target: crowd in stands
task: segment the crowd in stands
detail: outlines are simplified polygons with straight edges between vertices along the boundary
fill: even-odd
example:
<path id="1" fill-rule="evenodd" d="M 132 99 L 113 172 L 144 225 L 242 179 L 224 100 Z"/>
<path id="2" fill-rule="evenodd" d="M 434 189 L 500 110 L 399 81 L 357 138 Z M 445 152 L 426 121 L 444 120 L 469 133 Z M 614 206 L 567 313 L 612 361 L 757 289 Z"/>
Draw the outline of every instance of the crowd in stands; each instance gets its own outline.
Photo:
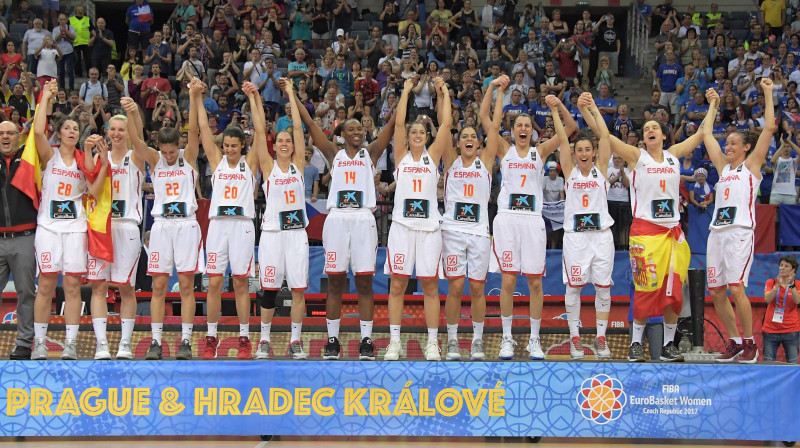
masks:
<path id="1" fill-rule="evenodd" d="M 651 97 L 651 104 L 635 113 L 615 98 L 625 56 L 625 20 L 589 8 L 575 22 L 567 22 L 558 8 L 544 13 L 530 4 L 515 8 L 515 2 L 474 4 L 470 0 L 386 1 L 380 11 L 359 10 L 357 0 L 181 0 L 167 20 L 155 17 L 146 0 L 136 0 L 126 11 L 127 37 L 108 29 L 100 11 L 97 17 L 87 17 L 82 5 L 67 14 L 35 16 L 25 0 L 7 6 L 0 0 L 0 35 L 7 51 L 0 58 L 3 116 L 27 133 L 39 88 L 49 79 L 58 78 L 60 90 L 53 106 L 52 119 L 68 114 L 80 120 L 82 142 L 93 133 L 100 132 L 114 114 L 121 113 L 120 98 L 130 96 L 145 110 L 148 144 L 157 148 L 157 130 L 163 126 L 180 128 L 184 143 L 188 127 L 189 81 L 196 76 L 210 87 L 203 99 L 211 125 L 220 133 L 233 124 L 242 128 L 250 140 L 253 134 L 248 102 L 240 87 L 247 80 L 260 88 L 268 122 L 270 150 L 275 132 L 292 127 L 284 93 L 277 87 L 280 78 L 292 78 L 302 103 L 331 140 L 337 141 L 344 120 L 360 119 L 366 134 L 365 144 L 374 140 L 393 112 L 405 79 L 418 73 L 422 79 L 414 91 L 409 120 L 423 117 L 432 140 L 438 131 L 433 79 L 442 76 L 453 99 L 453 138 L 464 125 L 479 125 L 478 106 L 490 82 L 505 73 L 513 80 L 504 98 L 504 127 L 508 129 L 515 116 L 526 112 L 534 118 L 535 140 L 551 139 L 555 133 L 545 95 L 558 95 L 581 127 L 586 127 L 574 102 L 582 91 L 591 91 L 607 124 L 620 139 L 641 146 L 640 128 L 645 120 L 655 119 L 669 127 L 668 145 L 693 135 L 709 108 L 703 97 L 706 88 L 718 89 L 722 104 L 713 129 L 724 150 L 726 135 L 736 129 L 758 131 L 763 125 L 764 99 L 758 82 L 763 76 L 773 79 L 780 129 L 764 169 L 760 198 L 763 203 L 797 203 L 796 179 L 800 107 L 796 88 L 800 77 L 800 11 L 788 9 L 782 0 L 764 0 L 759 13 L 749 15 L 747 20 L 733 20 L 713 4 L 709 12 L 677 11 L 668 0 L 654 8 L 642 0 L 637 0 L 639 10 L 650 26 L 656 62 L 652 66 L 653 90 L 627 93 Z M 702 145 L 680 165 L 686 188 L 686 207 L 710 213 L 717 174 Z M 622 159 L 614 158 L 609 174 L 612 186 L 609 196 L 618 248 L 626 248 L 625 227 L 630 220 L 628 184 Z M 307 198 L 313 202 L 325 196 L 329 177 L 325 159 L 308 139 Z M 390 145 L 378 165 L 381 174 L 375 178 L 381 200 L 392 198 L 393 164 Z M 563 180 L 555 154 L 547 164 L 546 199 L 555 202 L 563 199 Z M 199 195 L 209 198 L 211 170 L 201 152 Z M 499 189 L 499 173 L 495 173 L 493 194 L 495 198 Z"/>

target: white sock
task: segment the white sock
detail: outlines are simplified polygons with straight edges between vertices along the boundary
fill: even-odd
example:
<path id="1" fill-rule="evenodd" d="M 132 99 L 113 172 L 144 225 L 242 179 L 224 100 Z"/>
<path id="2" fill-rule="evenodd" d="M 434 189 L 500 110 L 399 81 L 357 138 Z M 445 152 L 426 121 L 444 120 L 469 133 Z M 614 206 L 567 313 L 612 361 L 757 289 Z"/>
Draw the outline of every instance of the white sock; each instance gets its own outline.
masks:
<path id="1" fill-rule="evenodd" d="M 570 336 L 570 338 L 575 337 L 579 337 L 579 320 L 568 319 L 568 324 Z"/>
<path id="2" fill-rule="evenodd" d="M 239 324 L 239 336 L 242 337 L 248 337 L 249 339 L 249 324 Z"/>
<path id="3" fill-rule="evenodd" d="M 103 343 L 107 343 L 107 337 L 106 333 L 107 323 L 107 318 L 93 318 L 92 321 L 94 330 L 98 344 Z"/>
<path id="4" fill-rule="evenodd" d="M 193 324 L 191 323 L 182 323 L 181 326 L 181 339 L 191 341 L 193 328 Z"/>
<path id="5" fill-rule="evenodd" d="M 741 345 L 742 343 L 743 342 L 741 337 L 737 337 L 735 338 L 731 338 L 736 344 Z"/>
<path id="6" fill-rule="evenodd" d="M 511 338 L 512 316 L 501 316 L 503 339 L 509 339 Z"/>
<path id="7" fill-rule="evenodd" d="M 634 323 L 633 324 L 633 332 L 632 336 L 631 345 L 634 343 L 642 343 L 645 327 L 645 325 L 641 325 Z"/>
<path id="8" fill-rule="evenodd" d="M 473 324 L 473 340 L 478 340 L 482 339 L 484 327 L 484 322 L 477 322 L 473 321 L 472 326 Z"/>
<path id="9" fill-rule="evenodd" d="M 155 340 L 160 346 L 162 343 L 162 335 L 163 323 L 151 323 L 151 324 L 152 339 Z"/>
<path id="10" fill-rule="evenodd" d="M 754 337 L 750 337 L 748 338 L 744 338 L 745 341 L 749 341 L 754 342 Z"/>
<path id="11" fill-rule="evenodd" d="M 270 342 L 271 341 L 270 337 L 271 323 L 263 323 L 262 321 L 261 326 L 261 335 L 260 340 L 266 341 Z"/>
<path id="12" fill-rule="evenodd" d="M 596 320 L 597 337 L 605 337 L 606 335 L 606 331 L 608 324 L 608 320 L 598 320 L 600 319 Z"/>
<path id="13" fill-rule="evenodd" d="M 328 337 L 337 337 L 338 339 L 339 333 L 340 323 L 341 319 L 337 319 L 333 320 L 329 319 L 326 319 L 327 329 L 328 333 Z"/>
<path id="14" fill-rule="evenodd" d="M 447 324 L 447 330 L 448 340 L 457 340 L 457 338 L 458 324 Z"/>
<path id="15" fill-rule="evenodd" d="M 47 330 L 48 326 L 48 323 L 34 323 L 34 328 L 35 338 L 38 339 L 45 339 L 46 337 Z"/>
<path id="16" fill-rule="evenodd" d="M 570 338 L 579 336 L 580 308 L 580 296 L 581 288 L 578 288 L 567 286 L 565 296 L 565 305 L 568 323 Z"/>
<path id="17" fill-rule="evenodd" d="M 390 341 L 396 342 L 400 342 L 400 333 L 401 325 L 390 325 Z"/>
<path id="18" fill-rule="evenodd" d="M 361 320 L 360 323 L 361 339 L 367 338 L 371 338 L 373 325 L 373 321 L 367 321 Z"/>
<path id="19" fill-rule="evenodd" d="M 121 342 L 126 342 L 130 343 L 131 341 L 135 323 L 135 319 L 122 319 L 121 322 Z"/>
<path id="20" fill-rule="evenodd" d="M 302 322 L 300 323 L 296 323 L 292 322 L 291 325 L 291 335 L 290 342 L 293 342 L 301 340 L 300 339 L 301 332 L 302 328 Z"/>
<path id="21" fill-rule="evenodd" d="M 217 337 L 217 330 L 218 324 L 217 322 L 213 323 L 208 322 L 210 323 L 206 324 L 208 325 L 208 336 L 211 337 Z"/>
<path id="22" fill-rule="evenodd" d="M 79 325 L 66 325 L 66 339 L 70 339 L 73 340 L 77 339 L 78 334 L 79 330 Z"/>
<path id="23" fill-rule="evenodd" d="M 541 324 L 541 319 L 538 319 L 530 318 L 531 332 L 530 340 L 531 339 L 532 340 L 539 337 L 540 328 Z"/>
<path id="24" fill-rule="evenodd" d="M 674 341 L 674 338 L 677 327 L 677 324 L 671 324 L 663 323 L 664 331 L 664 346 L 665 346 Z"/>
<path id="25" fill-rule="evenodd" d="M 428 340 L 431 341 L 437 341 L 438 339 L 438 328 L 429 328 L 427 329 L 428 333 Z"/>

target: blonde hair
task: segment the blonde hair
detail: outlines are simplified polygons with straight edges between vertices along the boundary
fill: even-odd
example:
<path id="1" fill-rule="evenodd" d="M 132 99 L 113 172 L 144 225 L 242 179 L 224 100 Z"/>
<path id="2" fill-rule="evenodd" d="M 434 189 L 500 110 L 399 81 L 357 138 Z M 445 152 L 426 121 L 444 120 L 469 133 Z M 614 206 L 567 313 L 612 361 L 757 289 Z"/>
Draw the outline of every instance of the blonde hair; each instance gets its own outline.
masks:
<path id="1" fill-rule="evenodd" d="M 108 122 L 109 124 L 109 132 L 110 130 L 110 123 L 113 121 L 119 121 L 124 123 L 126 127 L 126 140 L 125 145 L 126 149 L 128 149 L 132 147 L 130 137 L 127 132 L 127 130 L 128 118 L 124 115 L 119 114 L 111 117 Z M 110 147 L 109 150 L 111 149 Z"/>
<path id="2" fill-rule="evenodd" d="M 602 65 L 604 61 L 606 64 L 610 64 L 610 60 L 609 57 L 605 56 L 604 56 L 599 59 L 598 65 Z"/>

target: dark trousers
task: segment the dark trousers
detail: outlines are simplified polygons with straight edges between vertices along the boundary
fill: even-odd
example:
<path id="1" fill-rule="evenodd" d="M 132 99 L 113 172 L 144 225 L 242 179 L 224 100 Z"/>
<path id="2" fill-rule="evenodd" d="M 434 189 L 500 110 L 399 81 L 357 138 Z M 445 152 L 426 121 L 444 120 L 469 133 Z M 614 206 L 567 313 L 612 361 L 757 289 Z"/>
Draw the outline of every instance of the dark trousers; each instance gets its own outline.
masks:
<path id="1" fill-rule="evenodd" d="M 79 77 L 83 77 L 84 75 L 83 69 L 86 68 L 86 75 L 88 78 L 88 73 L 90 66 L 91 60 L 90 62 L 91 50 L 88 45 L 80 45 L 74 47 L 75 69 L 75 76 Z"/>
<path id="2" fill-rule="evenodd" d="M 68 54 L 64 54 L 62 58 L 59 58 L 57 62 L 59 86 L 60 86 L 66 89 L 66 80 L 68 74 L 69 88 L 68 92 L 75 90 L 75 85 L 74 81 L 75 77 L 74 72 L 74 53 L 70 53 Z"/>
<path id="3" fill-rule="evenodd" d="M 34 247 L 35 235 L 29 235 L 11 238 L 0 238 L 0 290 L 4 289 L 9 279 L 9 273 L 13 277 L 18 299 L 17 308 L 17 334 L 16 346 L 31 347 L 33 342 L 34 334 L 34 314 L 36 262 Z"/>

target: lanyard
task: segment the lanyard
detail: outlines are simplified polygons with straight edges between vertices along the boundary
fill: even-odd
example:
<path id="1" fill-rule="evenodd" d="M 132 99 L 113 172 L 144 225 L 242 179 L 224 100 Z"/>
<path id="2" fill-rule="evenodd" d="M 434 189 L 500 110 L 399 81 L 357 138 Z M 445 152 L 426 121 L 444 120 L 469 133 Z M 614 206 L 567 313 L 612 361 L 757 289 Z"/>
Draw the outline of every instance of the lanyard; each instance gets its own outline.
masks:
<path id="1" fill-rule="evenodd" d="M 778 306 L 778 305 L 777 301 L 775 306 L 782 310 L 786 307 L 785 306 L 788 296 L 790 288 L 789 289 L 789 285 L 787 282 L 787 286 L 784 288 L 785 290 L 783 298 L 782 306 Z M 792 282 L 794 281 L 793 279 Z"/>

